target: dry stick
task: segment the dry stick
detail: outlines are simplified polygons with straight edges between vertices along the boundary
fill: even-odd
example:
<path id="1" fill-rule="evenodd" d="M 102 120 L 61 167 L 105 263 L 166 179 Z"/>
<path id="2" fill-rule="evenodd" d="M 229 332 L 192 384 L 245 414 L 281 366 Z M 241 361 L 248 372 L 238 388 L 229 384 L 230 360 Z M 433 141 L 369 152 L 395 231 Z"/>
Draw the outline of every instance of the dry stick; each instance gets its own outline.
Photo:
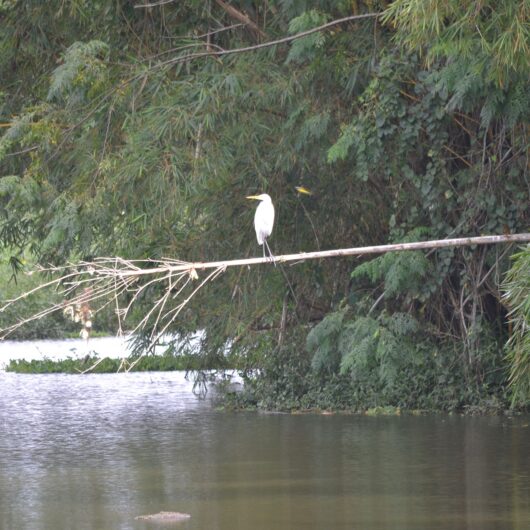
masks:
<path id="1" fill-rule="evenodd" d="M 129 334 L 134 335 L 139 329 L 143 329 L 152 314 L 161 303 L 163 303 L 159 310 L 154 328 L 156 329 L 161 313 L 171 291 L 171 283 L 163 296 L 160 298 L 139 323 Z M 124 317 L 125 318 L 132 304 L 136 299 L 144 288 L 148 285 L 158 281 L 163 281 L 167 279 L 171 280 L 173 274 L 170 273 L 160 279 L 153 279 L 145 285 L 140 287 L 135 293 L 131 301 L 125 310 Z M 127 373 L 136 364 L 143 355 L 143 353 L 128 370 L 126 369 Z M 185 273 L 180 273 L 178 276 L 177 282 L 181 280 Z M 127 360 L 123 358 L 118 371 L 119 371 Z M 152 333 L 150 338 L 152 339 Z M 188 283 L 186 282 L 184 286 Z M 151 343 L 154 344 L 152 340 Z"/>
<path id="2" fill-rule="evenodd" d="M 211 272 L 199 285 L 184 301 L 175 308 L 174 308 L 169 311 L 164 315 L 164 319 L 168 317 L 173 313 L 174 314 L 166 326 L 162 330 L 161 335 L 174 320 L 180 312 L 197 292 L 208 282 L 216 278 L 219 274 L 225 270 L 225 267 L 218 267 L 215 271 Z"/>
<path id="3" fill-rule="evenodd" d="M 124 313 L 124 317 L 125 319 L 130 309 L 143 290 L 148 286 L 154 283 L 158 283 L 166 279 L 171 278 L 172 274 L 170 271 L 167 275 L 162 278 L 155 278 L 148 282 L 148 283 L 141 286 L 135 291 L 133 296 L 131 300 L 127 306 Z M 134 329 L 131 333 L 133 334 L 139 329 L 144 327 L 152 313 L 161 302 L 162 299 L 159 299 L 154 306 L 142 320 Z M 182 272 L 177 275 L 177 285 L 186 275 L 188 277 L 184 284 L 180 289 L 177 294 L 181 292 L 191 280 L 185 272 Z M 163 296 L 168 296 L 168 290 L 165 295 Z"/>
<path id="4" fill-rule="evenodd" d="M 126 317 L 129 310 L 132 305 L 141 293 L 144 290 L 150 285 L 154 283 L 162 282 L 171 277 L 171 272 L 170 272 L 161 278 L 155 278 L 143 285 L 136 291 L 131 300 L 127 306 L 126 311 L 124 315 Z M 152 314 L 162 302 L 162 298 L 161 297 L 147 313 L 143 318 L 138 325 L 133 331 L 133 333 L 138 329 L 144 326 L 147 322 Z"/>
<path id="5" fill-rule="evenodd" d="M 114 296 L 113 300 L 115 304 L 115 311 L 118 321 L 118 329 L 117 334 L 119 337 L 123 336 L 122 320 L 121 318 L 120 307 L 118 297 L 116 293 L 117 293 L 117 278 L 115 278 L 114 281 Z"/>
<path id="6" fill-rule="evenodd" d="M 64 309 L 65 305 L 62 303 L 57 303 L 40 311 L 33 316 L 30 320 L 37 320 L 60 309 Z M 89 301 L 98 298 L 98 296 L 87 296 L 82 293 L 70 301 L 68 305 L 72 305 Z M 10 333 L 27 322 L 27 320 L 20 320 L 20 321 L 2 330 L 3 336 L 4 336 Z M 13 300 L 9 301 L 3 308 L 0 308 L 0 312 L 12 304 L 26 297 L 37 289 L 34 289 Z M 41 286 L 44 287 L 50 284 L 48 283 Z M 104 293 L 103 295 L 111 293 Z"/>
<path id="7" fill-rule="evenodd" d="M 224 51 L 224 48 L 212 43 L 208 44 L 208 43 L 202 41 L 198 41 L 191 44 L 181 46 L 165 50 L 165 51 L 143 58 L 142 61 L 145 62 L 148 60 L 153 60 L 159 58 L 164 55 L 167 55 L 171 53 L 180 52 L 190 49 L 199 47 L 208 46 L 215 48 L 219 51 Z M 199 38 L 197 37 L 193 37 L 179 37 L 183 39 L 188 38 Z"/>
<path id="8" fill-rule="evenodd" d="M 223 0 L 215 0 L 218 5 L 228 13 L 228 15 L 243 23 L 262 37 L 266 37 L 265 32 L 260 29 L 259 26 L 244 13 L 240 11 L 233 6 L 227 3 Z"/>
<path id="9" fill-rule="evenodd" d="M 168 286 L 165 293 L 161 298 L 162 302 L 158 311 L 156 319 L 153 325 L 153 329 L 150 336 L 150 340 L 152 341 L 159 322 L 161 318 L 165 318 L 165 315 L 161 315 L 164 309 L 168 300 L 169 300 L 173 287 L 179 283 L 182 278 L 182 275 L 177 275 L 176 283 L 173 283 L 173 278 L 172 274 L 169 274 L 168 281 Z M 189 274 L 187 279 L 176 294 L 174 298 L 182 291 L 191 280 Z"/>

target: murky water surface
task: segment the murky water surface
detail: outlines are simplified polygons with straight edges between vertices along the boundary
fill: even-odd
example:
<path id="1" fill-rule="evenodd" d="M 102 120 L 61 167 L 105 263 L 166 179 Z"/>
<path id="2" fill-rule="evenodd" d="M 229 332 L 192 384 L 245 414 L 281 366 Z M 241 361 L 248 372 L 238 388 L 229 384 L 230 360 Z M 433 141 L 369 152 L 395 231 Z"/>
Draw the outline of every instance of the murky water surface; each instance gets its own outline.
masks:
<path id="1" fill-rule="evenodd" d="M 354 416 L 286 415 L 216 412 L 210 399 L 202 400 L 194 396 L 182 373 L 161 373 L 86 375 L 19 375 L 0 372 L 0 530 L 119 529 L 153 528 L 157 526 L 134 520 L 135 516 L 164 510 L 186 512 L 193 517 L 173 528 L 211 530 L 259 530 L 330 529 L 395 530 L 434 529 L 519 530 L 530 528 L 530 418 L 392 417 L 375 418 Z"/>

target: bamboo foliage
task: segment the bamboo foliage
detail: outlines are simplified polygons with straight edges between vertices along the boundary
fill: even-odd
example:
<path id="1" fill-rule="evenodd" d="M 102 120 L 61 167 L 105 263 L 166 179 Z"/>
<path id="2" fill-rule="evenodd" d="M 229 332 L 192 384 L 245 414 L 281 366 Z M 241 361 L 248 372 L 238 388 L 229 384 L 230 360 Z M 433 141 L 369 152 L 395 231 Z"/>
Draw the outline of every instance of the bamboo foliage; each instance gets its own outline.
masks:
<path id="1" fill-rule="evenodd" d="M 512 398 L 512 404 L 526 406 L 530 395 L 530 271 L 530 251 L 527 247 L 513 256 L 513 265 L 507 274 L 503 284 L 504 298 L 510 310 L 508 315 L 513 326 L 511 336 L 507 344 L 507 351 L 510 362 L 510 380 L 513 391 Z"/>

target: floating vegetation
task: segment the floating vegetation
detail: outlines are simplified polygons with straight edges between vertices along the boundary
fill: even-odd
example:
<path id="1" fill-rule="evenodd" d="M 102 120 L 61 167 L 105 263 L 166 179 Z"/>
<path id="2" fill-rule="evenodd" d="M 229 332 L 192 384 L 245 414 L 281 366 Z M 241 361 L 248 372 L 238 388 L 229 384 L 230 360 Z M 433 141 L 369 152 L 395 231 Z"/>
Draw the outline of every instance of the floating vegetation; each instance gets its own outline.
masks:
<path id="1" fill-rule="evenodd" d="M 95 354 L 79 358 L 68 357 L 62 360 L 54 360 L 47 358 L 40 360 L 11 360 L 6 366 L 6 371 L 18 373 L 37 374 L 64 373 L 74 374 L 93 373 L 115 373 L 120 371 L 167 371 L 184 370 L 188 371 L 197 370 L 217 369 L 222 367 L 213 365 L 206 367 L 198 355 L 154 355 L 144 356 L 129 370 L 129 367 L 124 365 L 124 360 L 119 358 L 100 357 Z"/>

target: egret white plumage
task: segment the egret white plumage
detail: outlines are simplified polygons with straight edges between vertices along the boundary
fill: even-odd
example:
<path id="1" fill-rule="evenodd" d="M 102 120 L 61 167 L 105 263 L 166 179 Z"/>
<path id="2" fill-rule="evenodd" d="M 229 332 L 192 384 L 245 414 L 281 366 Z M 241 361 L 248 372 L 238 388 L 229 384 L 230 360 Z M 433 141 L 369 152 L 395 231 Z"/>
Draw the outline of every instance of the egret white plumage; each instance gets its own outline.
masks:
<path id="1" fill-rule="evenodd" d="M 257 240 L 258 244 L 263 246 L 263 254 L 265 258 L 265 248 L 267 248 L 270 258 L 274 259 L 266 239 L 271 235 L 274 223 L 275 212 L 271 197 L 267 194 L 261 194 L 259 195 L 247 196 L 247 199 L 251 199 L 260 201 L 255 213 L 254 222 Z"/>

